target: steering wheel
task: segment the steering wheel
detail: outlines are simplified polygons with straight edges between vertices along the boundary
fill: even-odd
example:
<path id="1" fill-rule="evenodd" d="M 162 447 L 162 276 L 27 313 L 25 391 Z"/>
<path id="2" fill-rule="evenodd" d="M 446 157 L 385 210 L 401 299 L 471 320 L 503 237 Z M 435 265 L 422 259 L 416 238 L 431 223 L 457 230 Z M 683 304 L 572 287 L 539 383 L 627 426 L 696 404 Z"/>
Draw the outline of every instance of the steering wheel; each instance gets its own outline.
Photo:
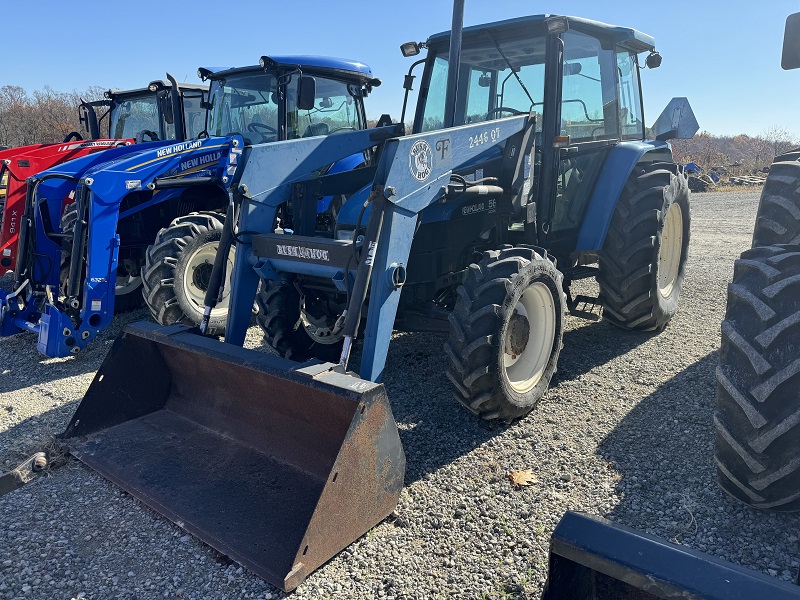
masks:
<path id="1" fill-rule="evenodd" d="M 355 131 L 355 128 L 350 126 L 345 126 L 341 127 L 335 128 L 329 131 L 329 134 L 335 133 L 335 132 L 344 130 Z"/>
<path id="2" fill-rule="evenodd" d="M 490 110 L 487 114 L 487 119 L 491 116 L 496 113 L 509 112 L 513 116 L 525 114 L 524 112 L 513 108 L 500 106 Z"/>
<path id="3" fill-rule="evenodd" d="M 158 134 L 150 130 L 143 130 L 138 133 L 136 140 L 136 144 L 145 142 L 145 137 L 149 137 L 150 141 L 159 141 Z"/>
<path id="4" fill-rule="evenodd" d="M 263 136 L 263 132 L 271 133 L 272 134 L 277 134 L 277 130 L 270 126 L 262 123 L 256 122 L 252 122 L 247 125 L 248 131 L 261 133 Z"/>

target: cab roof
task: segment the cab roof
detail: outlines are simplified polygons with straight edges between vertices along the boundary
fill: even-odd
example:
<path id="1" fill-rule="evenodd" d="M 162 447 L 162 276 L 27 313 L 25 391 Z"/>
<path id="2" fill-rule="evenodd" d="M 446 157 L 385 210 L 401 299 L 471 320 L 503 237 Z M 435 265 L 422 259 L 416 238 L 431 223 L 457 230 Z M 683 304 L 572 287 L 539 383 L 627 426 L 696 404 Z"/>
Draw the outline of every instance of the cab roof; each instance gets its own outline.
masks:
<path id="1" fill-rule="evenodd" d="M 274 64 L 274 68 L 298 68 L 304 71 L 312 72 L 366 81 L 375 79 L 371 69 L 367 64 L 356 61 L 340 58 L 304 55 L 266 55 Z M 225 74 L 252 71 L 263 71 L 262 67 L 257 65 L 242 67 L 209 67 L 201 68 L 200 72 L 205 72 L 209 78 L 216 78 Z"/>
<path id="2" fill-rule="evenodd" d="M 618 44 L 637 53 L 653 50 L 655 46 L 654 38 L 635 29 L 616 26 L 584 18 L 567 16 L 570 28 L 590 35 L 611 37 Z M 529 26 L 544 26 L 545 19 L 559 15 L 545 14 L 540 14 L 466 27 L 462 30 L 464 38 L 468 39 L 484 31 L 490 30 L 496 32 L 517 30 Z M 450 30 L 430 36 L 427 41 L 428 44 L 440 44 L 449 40 Z"/>
<path id="3" fill-rule="evenodd" d="M 126 90 L 114 89 L 110 89 L 107 93 L 112 96 L 119 97 L 119 96 L 150 95 L 155 93 L 149 90 L 149 85 L 146 87 Z M 189 89 L 196 90 L 209 90 L 207 85 L 191 83 L 179 83 L 180 89 L 185 90 Z M 171 84 L 169 81 L 157 80 L 151 83 L 160 83 L 163 88 L 167 89 L 171 89 Z"/>

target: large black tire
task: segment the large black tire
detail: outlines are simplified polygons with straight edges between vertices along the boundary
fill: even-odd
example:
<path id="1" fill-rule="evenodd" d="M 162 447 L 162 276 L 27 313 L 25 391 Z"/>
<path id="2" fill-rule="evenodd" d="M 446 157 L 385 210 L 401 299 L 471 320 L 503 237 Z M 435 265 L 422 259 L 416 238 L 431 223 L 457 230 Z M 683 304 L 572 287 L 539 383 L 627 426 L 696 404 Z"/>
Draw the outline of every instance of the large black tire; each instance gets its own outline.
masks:
<path id="1" fill-rule="evenodd" d="M 294 284 L 284 281 L 262 281 L 256 299 L 258 308 L 257 321 L 264 334 L 265 340 L 280 356 L 297 361 L 303 361 L 313 358 L 338 363 L 342 348 L 342 335 L 320 335 L 315 339 L 307 332 L 308 323 L 304 323 L 301 317 L 301 301 L 300 294 Z M 325 332 L 329 332 L 336 319 L 332 316 L 322 319 Z"/>
<path id="2" fill-rule="evenodd" d="M 529 413 L 544 395 L 555 372 L 562 343 L 566 299 L 562 290 L 563 276 L 543 250 L 529 247 L 510 247 L 484 253 L 484 258 L 477 264 L 471 264 L 466 282 L 457 289 L 457 300 L 451 316 L 449 338 L 445 345 L 448 362 L 447 376 L 454 387 L 454 397 L 469 410 L 485 419 L 495 419 L 510 422 Z M 531 298 L 543 309 L 539 312 L 523 309 L 517 314 L 523 298 Z M 533 315 L 547 315 L 534 322 Z M 526 367 L 522 359 L 531 360 Z M 514 373 L 516 364 L 521 371 Z"/>
<path id="3" fill-rule="evenodd" d="M 752 248 L 777 244 L 800 244 L 800 152 L 794 151 L 775 158 L 771 167 L 761 196 L 753 238 Z"/>
<path id="4" fill-rule="evenodd" d="M 156 321 L 164 325 L 179 323 L 191 326 L 199 326 L 203 316 L 203 298 L 210 276 L 216 250 L 220 240 L 225 218 L 223 214 L 215 212 L 196 212 L 177 218 L 167 227 L 160 230 L 153 244 L 147 248 L 145 266 L 142 273 L 144 299 Z M 230 290 L 231 263 L 226 273 L 225 300 L 212 311 L 207 332 L 211 335 L 223 335 L 227 316 L 227 295 Z"/>
<path id="5" fill-rule="evenodd" d="M 756 248 L 745 252 L 735 264 L 733 282 L 729 285 L 726 317 L 722 324 L 722 340 L 717 377 L 717 408 L 714 420 L 716 436 L 716 462 L 720 486 L 728 494 L 754 507 L 784 511 L 800 511 L 800 246 L 783 245 Z"/>
<path id="6" fill-rule="evenodd" d="M 662 330 L 677 311 L 684 275 L 690 235 L 690 195 L 686 175 L 677 164 L 661 162 L 637 168 L 626 183 L 613 215 L 604 246 L 599 255 L 599 285 L 604 319 L 621 328 L 647 331 Z"/>
<path id="7" fill-rule="evenodd" d="M 125 264 L 119 261 L 117 270 L 114 305 L 114 314 L 120 314 L 140 308 L 144 303 L 142 296 L 142 280 L 138 273 L 132 272 L 127 272 Z M 77 219 L 77 204 L 73 202 L 64 207 L 60 223 L 62 233 L 72 233 Z M 63 258 L 61 266 L 61 276 L 62 292 L 66 287 L 66 280 L 68 273 L 70 258 L 62 254 Z M 71 252 L 72 242 L 71 238 L 64 242 L 64 248 Z"/>

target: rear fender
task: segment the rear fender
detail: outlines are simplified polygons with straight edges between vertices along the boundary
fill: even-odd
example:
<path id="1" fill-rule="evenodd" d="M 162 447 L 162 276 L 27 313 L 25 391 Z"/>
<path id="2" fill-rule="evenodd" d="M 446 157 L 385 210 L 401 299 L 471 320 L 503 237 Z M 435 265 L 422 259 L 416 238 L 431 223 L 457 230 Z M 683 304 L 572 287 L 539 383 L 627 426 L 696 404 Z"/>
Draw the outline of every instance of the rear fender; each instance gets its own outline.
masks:
<path id="1" fill-rule="evenodd" d="M 575 250 L 579 252 L 598 251 L 603 247 L 613 214 L 624 187 L 636 165 L 643 162 L 672 161 L 672 149 L 666 142 L 654 141 L 633 141 L 619 143 L 610 151 L 591 196 L 578 237 Z"/>

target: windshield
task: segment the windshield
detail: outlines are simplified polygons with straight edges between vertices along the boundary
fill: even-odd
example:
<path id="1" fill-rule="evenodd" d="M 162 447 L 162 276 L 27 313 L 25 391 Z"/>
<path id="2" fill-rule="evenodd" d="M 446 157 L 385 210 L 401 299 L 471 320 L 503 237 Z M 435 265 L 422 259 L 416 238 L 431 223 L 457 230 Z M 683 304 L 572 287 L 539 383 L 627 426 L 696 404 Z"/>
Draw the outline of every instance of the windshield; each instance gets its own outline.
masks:
<path id="1" fill-rule="evenodd" d="M 331 134 L 362 129 L 364 125 L 362 118 L 361 103 L 361 88 L 357 84 L 316 76 L 314 108 L 307 110 L 302 110 L 297 107 L 298 85 L 299 78 L 294 77 L 287 87 L 287 139 Z"/>
<path id="2" fill-rule="evenodd" d="M 278 128 L 278 110 L 277 83 L 274 75 L 262 72 L 231 75 L 223 79 L 214 80 L 211 84 L 206 132 L 211 136 L 223 136 L 237 133 L 243 135 L 249 143 L 263 143 L 276 141 Z"/>
<path id="3" fill-rule="evenodd" d="M 544 92 L 544 82 L 546 39 L 544 35 L 509 37 L 496 40 L 489 32 L 485 32 L 478 41 L 465 42 L 461 58 L 462 75 L 456 107 L 455 124 L 459 125 L 497 119 L 532 111 L 541 114 Z M 443 127 L 448 66 L 448 47 L 430 50 L 434 55 L 421 124 L 417 127 L 421 131 L 429 131 Z M 541 119 L 537 119 L 537 127 L 541 129 Z"/>
<path id="4" fill-rule="evenodd" d="M 131 97 L 115 98 L 111 103 L 109 129 L 110 137 L 118 139 L 125 138 L 137 138 L 138 134 L 145 130 L 151 131 L 160 136 L 159 113 L 155 94 L 138 97 Z"/>

